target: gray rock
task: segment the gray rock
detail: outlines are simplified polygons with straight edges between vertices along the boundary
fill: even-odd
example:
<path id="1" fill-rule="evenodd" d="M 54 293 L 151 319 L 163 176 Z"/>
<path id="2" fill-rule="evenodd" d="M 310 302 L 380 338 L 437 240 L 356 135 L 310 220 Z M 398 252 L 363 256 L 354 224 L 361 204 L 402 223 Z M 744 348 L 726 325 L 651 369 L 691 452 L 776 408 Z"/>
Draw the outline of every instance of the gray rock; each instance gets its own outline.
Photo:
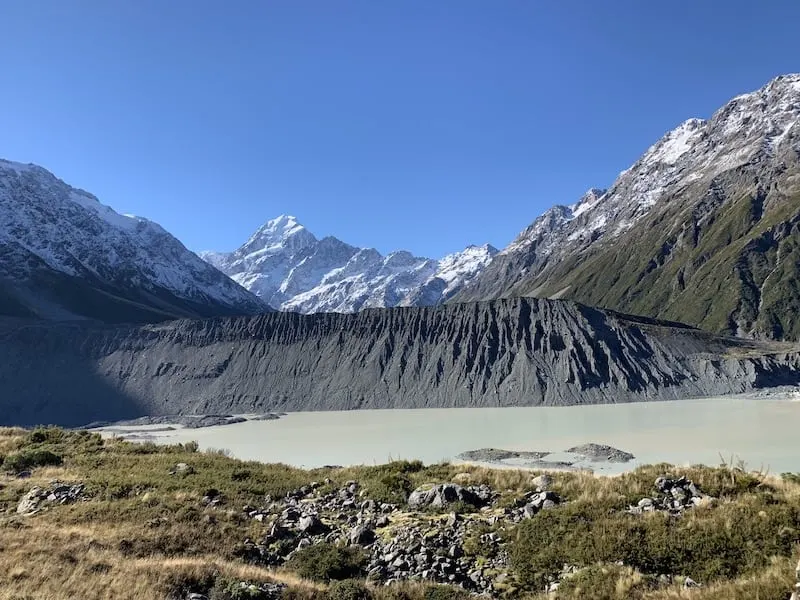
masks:
<path id="1" fill-rule="evenodd" d="M 443 507 L 451 503 L 460 502 L 477 507 L 482 506 L 482 501 L 471 491 L 457 484 L 451 483 L 444 484 L 427 484 L 418 488 L 411 493 L 408 499 L 408 505 L 413 509 L 418 509 L 428 507 Z"/>
<path id="2" fill-rule="evenodd" d="M 380 565 L 376 565 L 368 570 L 368 574 L 367 578 L 371 580 L 380 580 L 384 578 L 386 573 L 386 569 Z"/>
<path id="3" fill-rule="evenodd" d="M 682 503 L 688 500 L 689 496 L 688 492 L 681 487 L 674 486 L 670 489 L 670 493 L 674 499 Z"/>
<path id="4" fill-rule="evenodd" d="M 312 545 L 312 541 L 310 539 L 306 538 L 301 538 L 298 543 L 297 547 L 297 551 L 305 547 Z"/>
<path id="5" fill-rule="evenodd" d="M 549 489 L 553 485 L 554 481 L 552 476 L 548 474 L 544 473 L 537 476 L 533 478 L 531 482 L 533 486 L 537 488 L 538 491 L 543 491 Z"/>
<path id="6" fill-rule="evenodd" d="M 663 476 L 659 476 L 655 481 L 654 485 L 657 491 L 662 492 L 662 493 L 667 491 L 671 488 L 673 484 L 673 480 Z"/>
<path id="7" fill-rule="evenodd" d="M 374 531 L 364 526 L 356 526 L 350 531 L 348 536 L 351 544 L 365 546 L 370 544 L 375 541 L 376 536 Z"/>
<path id="8" fill-rule="evenodd" d="M 17 514 L 28 516 L 32 515 L 38 512 L 40 503 L 43 501 L 47 494 L 45 491 L 38 487 L 34 487 L 22 497 L 17 506 L 16 510 Z"/>
<path id="9" fill-rule="evenodd" d="M 300 518 L 297 523 L 297 529 L 302 532 L 307 533 L 312 535 L 317 534 L 324 533 L 327 529 L 317 516 L 313 515 L 305 515 Z"/>
<path id="10" fill-rule="evenodd" d="M 170 470 L 170 474 L 175 475 L 190 475 L 195 473 L 194 468 L 190 465 L 186 463 L 178 463 Z"/>
<path id="11" fill-rule="evenodd" d="M 288 522 L 295 522 L 299 520 L 301 516 L 300 511 L 293 507 L 287 507 L 281 514 L 281 520 Z"/>

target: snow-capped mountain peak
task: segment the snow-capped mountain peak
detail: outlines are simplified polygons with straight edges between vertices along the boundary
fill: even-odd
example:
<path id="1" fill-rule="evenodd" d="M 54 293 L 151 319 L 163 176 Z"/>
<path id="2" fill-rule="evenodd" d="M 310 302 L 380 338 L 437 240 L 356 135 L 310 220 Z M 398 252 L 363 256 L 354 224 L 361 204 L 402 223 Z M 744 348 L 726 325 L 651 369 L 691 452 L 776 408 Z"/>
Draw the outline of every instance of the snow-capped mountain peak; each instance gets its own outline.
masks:
<path id="1" fill-rule="evenodd" d="M 257 252 L 264 254 L 268 254 L 281 251 L 281 249 L 289 248 L 296 250 L 309 246 L 317 241 L 314 235 L 309 232 L 304 226 L 300 224 L 294 216 L 282 215 L 268 221 L 258 229 L 238 251 L 241 255 Z"/>
<path id="2" fill-rule="evenodd" d="M 472 246 L 461 252 L 450 255 L 439 261 L 414 255 L 402 249 L 384 256 L 374 249 L 354 247 L 334 237 L 317 238 L 290 216 L 281 216 L 266 223 L 239 249 L 231 253 L 205 252 L 202 257 L 229 274 L 233 279 L 276 308 L 307 313 L 324 311 L 351 312 L 365 308 L 404 305 L 431 305 L 443 302 L 484 267 L 498 251 L 490 246 Z"/>

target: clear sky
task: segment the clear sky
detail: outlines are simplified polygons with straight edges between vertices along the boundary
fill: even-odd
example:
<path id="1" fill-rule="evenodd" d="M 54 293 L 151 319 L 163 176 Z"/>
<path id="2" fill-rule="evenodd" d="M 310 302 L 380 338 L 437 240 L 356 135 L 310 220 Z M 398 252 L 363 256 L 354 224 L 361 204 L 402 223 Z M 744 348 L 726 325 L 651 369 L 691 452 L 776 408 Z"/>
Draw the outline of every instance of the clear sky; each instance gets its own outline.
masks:
<path id="1" fill-rule="evenodd" d="M 159 222 L 192 249 L 235 249 L 265 220 L 283 213 L 293 214 L 318 236 L 334 235 L 350 243 L 386 251 L 402 248 L 436 257 L 474 242 L 504 246 L 549 205 L 574 202 L 589 186 L 605 187 L 665 132 L 691 116 L 707 117 L 732 96 L 756 89 L 778 74 L 800 71 L 797 41 L 800 5 L 796 0 L 733 1 L 553 0 L 235 0 L 228 2 L 197 0 L 0 0 L 0 157 L 43 165 L 67 182 L 90 191 L 120 212 L 142 215 Z"/>

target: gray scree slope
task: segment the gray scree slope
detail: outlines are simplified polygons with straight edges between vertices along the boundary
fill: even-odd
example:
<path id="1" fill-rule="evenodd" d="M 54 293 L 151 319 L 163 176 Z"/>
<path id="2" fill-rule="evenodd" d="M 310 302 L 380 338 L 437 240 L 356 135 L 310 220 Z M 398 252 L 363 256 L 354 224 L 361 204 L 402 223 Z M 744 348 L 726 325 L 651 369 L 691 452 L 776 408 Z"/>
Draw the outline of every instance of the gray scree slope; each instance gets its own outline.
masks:
<path id="1" fill-rule="evenodd" d="M 798 357 L 793 346 L 720 338 L 687 327 L 617 314 L 566 301 L 516 298 L 440 307 L 377 309 L 354 314 L 313 314 L 274 313 L 257 316 L 216 318 L 124 327 L 8 322 L 0 329 L 0 422 L 27 424 L 42 422 L 76 424 L 148 414 L 478 406 L 557 405 L 682 398 L 745 391 L 758 387 L 797 382 Z"/>

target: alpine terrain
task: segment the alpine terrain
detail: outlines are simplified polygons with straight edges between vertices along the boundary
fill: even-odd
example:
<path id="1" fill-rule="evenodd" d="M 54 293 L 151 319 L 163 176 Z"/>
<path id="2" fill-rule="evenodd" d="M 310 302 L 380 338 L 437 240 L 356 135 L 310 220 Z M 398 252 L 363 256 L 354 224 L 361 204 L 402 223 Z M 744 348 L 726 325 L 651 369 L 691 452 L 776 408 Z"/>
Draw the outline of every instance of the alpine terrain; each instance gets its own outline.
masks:
<path id="1" fill-rule="evenodd" d="M 191 252 L 160 226 L 143 218 L 118 214 L 87 192 L 71 187 L 41 167 L 0 160 L 0 315 L 65 320 L 87 318 L 110 322 L 148 322 L 183 317 L 198 317 L 231 314 L 255 314 L 269 309 L 259 299 Z"/>
<path id="2" fill-rule="evenodd" d="M 374 249 L 353 247 L 334 237 L 318 239 L 292 216 L 281 216 L 264 224 L 243 246 L 231 253 L 203 252 L 201 256 L 276 309 L 306 313 L 330 311 L 349 312 L 378 307 L 435 305 L 446 301 L 483 269 L 498 251 L 491 245 L 472 246 L 438 260 L 416 257 L 406 251 L 397 251 L 384 256 Z"/>
<path id="3" fill-rule="evenodd" d="M 276 312 L 255 316 L 229 317 L 132 326 L 0 322 L 0 378 L 3 394 L 0 423 L 32 424 L 43 421 L 77 426 L 91 421 L 151 415 L 243 413 L 274 411 L 593 404 L 711 396 L 800 383 L 800 354 L 794 344 L 721 338 L 678 324 L 616 314 L 567 301 L 515 298 L 468 304 L 364 310 L 354 314 L 303 314 Z"/>
<path id="4" fill-rule="evenodd" d="M 683 321 L 715 332 L 781 339 L 800 338 L 800 95 L 800 75 L 779 76 L 760 90 L 734 98 L 707 120 L 689 119 L 657 142 L 607 190 L 593 189 L 572 206 L 555 206 L 542 215 L 452 299 L 459 302 L 509 296 L 532 296 L 570 299 L 632 313 Z"/>

